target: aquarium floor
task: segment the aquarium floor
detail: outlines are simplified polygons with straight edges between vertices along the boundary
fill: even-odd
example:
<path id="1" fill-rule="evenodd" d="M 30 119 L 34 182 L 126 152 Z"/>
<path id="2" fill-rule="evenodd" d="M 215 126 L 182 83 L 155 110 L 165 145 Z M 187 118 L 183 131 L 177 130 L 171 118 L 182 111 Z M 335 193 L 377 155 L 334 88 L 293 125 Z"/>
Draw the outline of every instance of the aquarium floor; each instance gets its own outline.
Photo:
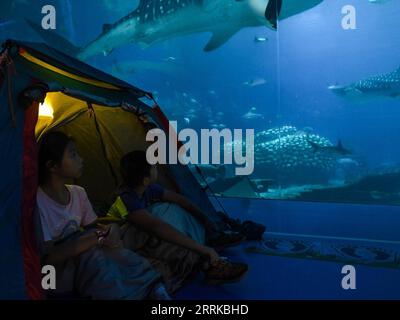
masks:
<path id="1" fill-rule="evenodd" d="M 222 254 L 235 260 L 249 263 L 249 272 L 239 283 L 220 286 L 208 286 L 202 281 L 201 276 L 190 282 L 175 295 L 175 299 L 400 299 L 400 269 L 355 265 L 356 271 L 356 290 L 345 290 L 340 286 L 344 275 L 340 273 L 345 263 L 326 260 L 315 260 L 250 253 L 245 252 L 245 249 L 258 243 L 244 243 L 243 245 L 226 250 Z M 219 198 L 216 208 L 220 203 L 231 216 L 243 220 L 249 219 L 267 225 L 267 236 L 276 233 L 296 235 L 311 235 L 333 237 L 339 237 L 339 244 L 344 239 L 348 242 L 356 244 L 359 239 L 378 239 L 400 243 L 399 233 L 400 219 L 400 207 L 394 207 L 323 203 L 315 203 L 263 200 Z M 381 246 L 383 243 L 372 243 L 371 246 Z"/>
<path id="2" fill-rule="evenodd" d="M 253 299 L 257 300 L 262 299 L 268 300 L 281 299 L 400 299 L 400 291 L 398 287 L 400 280 L 400 269 L 394 269 L 370 267 L 360 265 L 356 266 L 356 290 L 344 290 L 341 286 L 342 275 L 341 270 L 344 264 L 333 262 L 290 258 L 246 253 L 244 249 L 250 244 L 249 243 L 227 250 L 222 254 L 235 260 L 249 263 L 249 272 L 239 283 L 216 286 L 210 286 L 205 284 L 200 276 L 189 283 L 174 295 L 174 299 L 186 299 L 190 300 L 205 299 Z"/>

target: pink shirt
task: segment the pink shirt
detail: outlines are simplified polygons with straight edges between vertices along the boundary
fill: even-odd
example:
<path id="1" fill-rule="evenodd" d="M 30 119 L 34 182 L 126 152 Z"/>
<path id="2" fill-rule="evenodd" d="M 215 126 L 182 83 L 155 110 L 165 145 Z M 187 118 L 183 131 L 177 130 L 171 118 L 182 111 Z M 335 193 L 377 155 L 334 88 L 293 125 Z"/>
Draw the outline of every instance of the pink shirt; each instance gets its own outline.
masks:
<path id="1" fill-rule="evenodd" d="M 44 241 L 59 240 L 69 235 L 74 232 L 79 230 L 81 226 L 85 226 L 95 221 L 97 218 L 90 203 L 84 188 L 74 185 L 66 185 L 66 186 L 70 193 L 70 202 L 66 205 L 61 205 L 52 199 L 40 188 L 38 188 L 37 197 L 37 204 L 39 211 Z"/>

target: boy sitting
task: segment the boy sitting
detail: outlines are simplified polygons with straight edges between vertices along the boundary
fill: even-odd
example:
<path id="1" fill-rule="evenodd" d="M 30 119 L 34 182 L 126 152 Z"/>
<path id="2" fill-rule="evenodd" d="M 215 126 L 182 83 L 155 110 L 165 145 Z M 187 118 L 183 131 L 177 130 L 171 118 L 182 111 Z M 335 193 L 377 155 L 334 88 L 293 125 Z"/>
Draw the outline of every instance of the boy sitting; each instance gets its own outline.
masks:
<path id="1" fill-rule="evenodd" d="M 243 240 L 243 236 L 237 233 L 227 234 L 218 232 L 214 224 L 205 213 L 184 196 L 163 188 L 153 182 L 157 180 L 157 167 L 147 163 L 145 151 L 135 151 L 125 155 L 121 160 L 121 173 L 124 185 L 117 191 L 118 197 L 108 213 L 112 216 L 126 219 L 137 228 L 178 247 L 181 250 L 186 250 L 199 257 L 198 261 L 210 282 L 230 282 L 239 280 L 247 271 L 247 265 L 239 263 L 233 263 L 221 258 L 213 248 L 204 245 L 206 238 L 211 239 L 214 246 L 219 247 L 224 247 L 235 244 Z M 174 264 L 185 263 L 174 260 Z M 164 255 L 164 259 L 169 260 L 168 255 Z M 159 201 L 163 204 L 155 204 Z M 168 263 L 172 261 L 164 261 Z"/>

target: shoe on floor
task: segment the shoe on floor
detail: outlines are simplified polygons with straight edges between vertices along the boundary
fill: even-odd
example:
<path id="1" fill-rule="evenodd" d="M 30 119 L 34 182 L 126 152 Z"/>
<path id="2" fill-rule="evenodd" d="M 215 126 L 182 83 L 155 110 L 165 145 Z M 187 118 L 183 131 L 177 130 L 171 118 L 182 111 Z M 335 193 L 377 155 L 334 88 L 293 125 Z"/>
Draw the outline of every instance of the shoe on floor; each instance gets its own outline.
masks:
<path id="1" fill-rule="evenodd" d="M 225 258 L 220 258 L 218 262 L 214 265 L 209 267 L 205 272 L 206 278 L 206 282 L 209 284 L 215 284 L 232 283 L 240 281 L 247 272 L 248 270 L 248 265 L 244 263 L 232 262 Z"/>
<path id="2" fill-rule="evenodd" d="M 237 245 L 244 241 L 246 238 L 245 236 L 237 232 L 224 232 L 220 233 L 216 236 L 212 238 L 208 239 L 208 245 L 214 248 L 218 248 L 221 249 Z"/>

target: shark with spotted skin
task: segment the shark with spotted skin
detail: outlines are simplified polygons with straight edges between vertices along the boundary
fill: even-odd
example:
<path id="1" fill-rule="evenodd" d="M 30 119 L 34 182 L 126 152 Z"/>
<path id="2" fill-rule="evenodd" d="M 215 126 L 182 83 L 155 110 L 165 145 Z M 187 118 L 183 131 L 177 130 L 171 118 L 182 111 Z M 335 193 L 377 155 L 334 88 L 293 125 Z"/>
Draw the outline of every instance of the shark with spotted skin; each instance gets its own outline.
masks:
<path id="1" fill-rule="evenodd" d="M 394 98 L 400 98 L 400 67 L 395 70 L 395 71 L 381 75 L 374 76 L 348 85 L 334 85 L 327 88 L 337 95 L 354 101 L 363 102 L 373 99 L 385 97 Z"/>
<path id="2" fill-rule="evenodd" d="M 211 51 L 217 49 L 225 43 L 240 30 L 247 27 L 267 26 L 271 29 L 277 29 L 277 21 L 293 16 L 320 4 L 324 0 L 140 0 L 138 8 L 114 24 L 104 25 L 102 34 L 82 49 L 71 46 L 67 49 L 64 40 L 62 49 L 82 60 L 86 60 L 91 57 L 102 53 L 106 55 L 116 48 L 127 43 L 135 43 L 145 48 L 156 43 L 181 36 L 203 32 L 211 32 L 212 36 L 203 51 Z M 37 26 L 30 22 L 31 26 L 48 42 L 54 43 L 54 36 L 51 31 L 38 30 Z"/>

